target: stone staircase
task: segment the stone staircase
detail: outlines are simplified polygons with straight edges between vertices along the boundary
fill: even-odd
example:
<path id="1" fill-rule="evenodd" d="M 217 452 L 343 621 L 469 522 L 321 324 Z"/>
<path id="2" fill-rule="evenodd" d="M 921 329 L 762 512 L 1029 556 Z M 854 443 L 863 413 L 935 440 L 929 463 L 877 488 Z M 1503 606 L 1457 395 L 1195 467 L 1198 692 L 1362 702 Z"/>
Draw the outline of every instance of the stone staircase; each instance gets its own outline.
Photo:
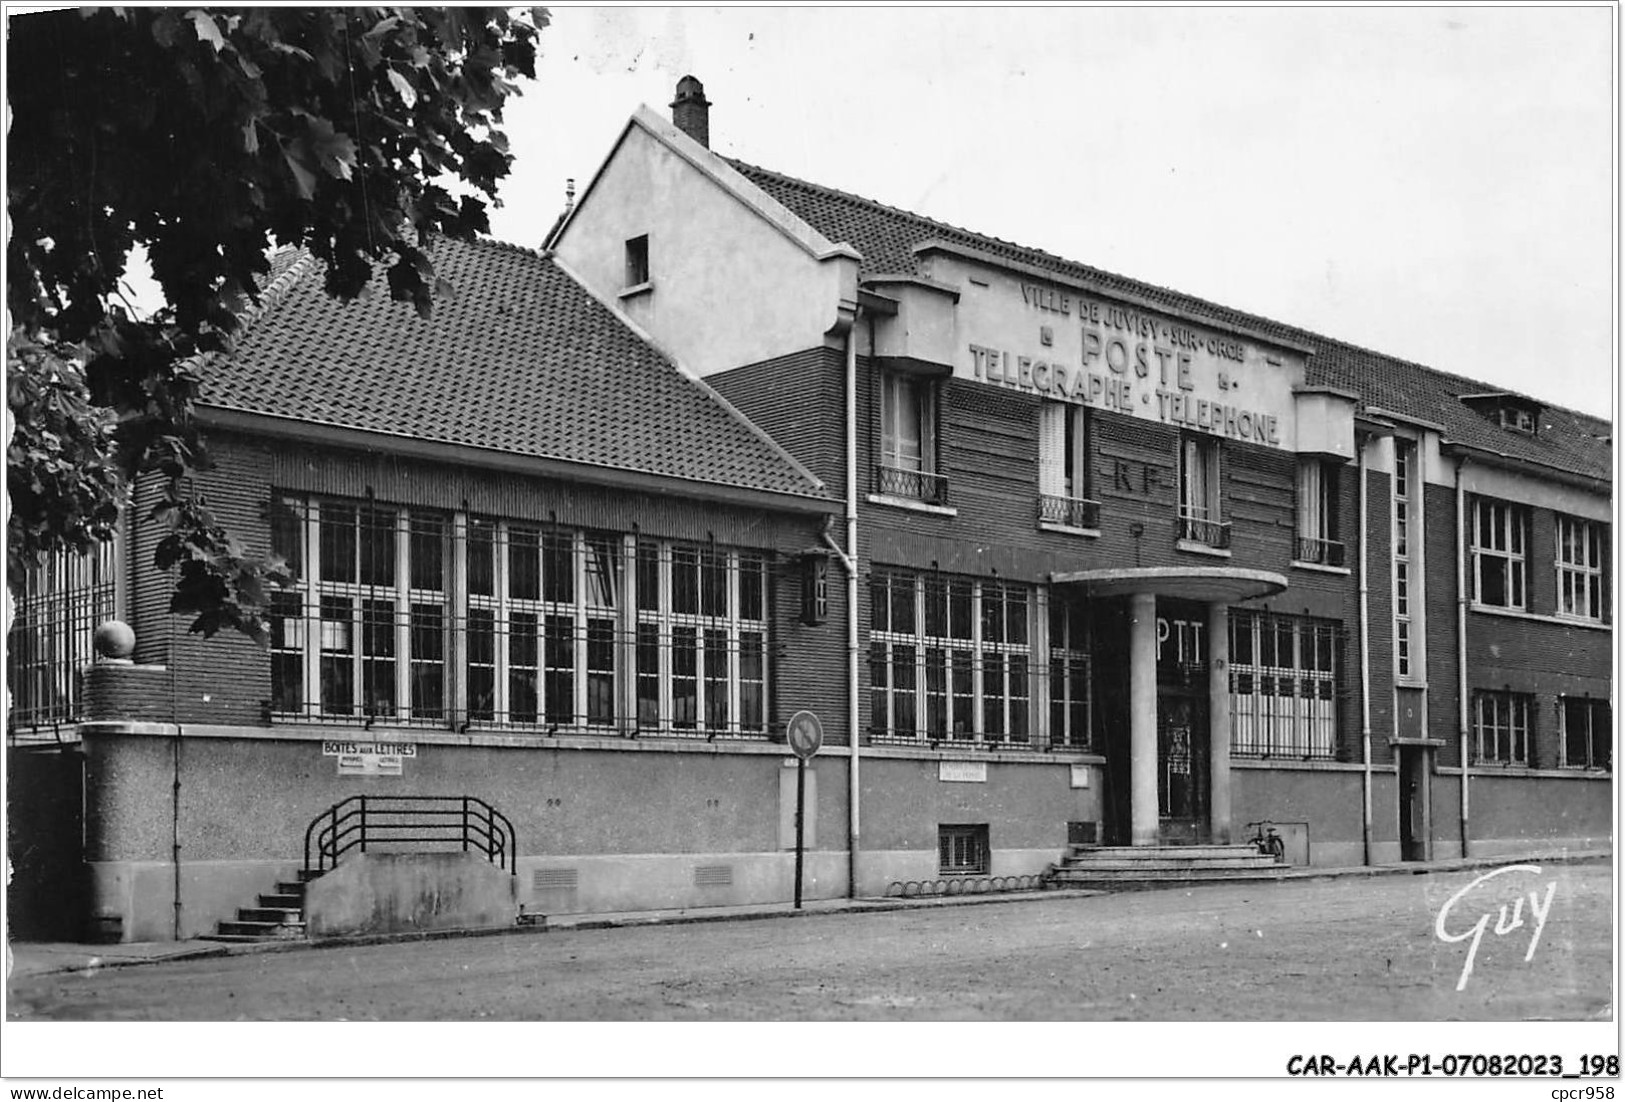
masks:
<path id="1" fill-rule="evenodd" d="M 1074 844 L 1069 847 L 1048 884 L 1052 887 L 1079 888 L 1113 891 L 1139 890 L 1218 882 L 1274 881 L 1281 879 L 1290 866 L 1260 852 L 1253 845 L 1101 846 Z"/>
<path id="2" fill-rule="evenodd" d="M 279 881 L 274 892 L 258 894 L 257 906 L 239 908 L 236 921 L 220 920 L 215 934 L 202 936 L 203 940 L 230 942 L 259 942 L 303 939 L 306 935 L 304 908 L 306 886 L 322 873 L 300 869 L 294 881 Z"/>

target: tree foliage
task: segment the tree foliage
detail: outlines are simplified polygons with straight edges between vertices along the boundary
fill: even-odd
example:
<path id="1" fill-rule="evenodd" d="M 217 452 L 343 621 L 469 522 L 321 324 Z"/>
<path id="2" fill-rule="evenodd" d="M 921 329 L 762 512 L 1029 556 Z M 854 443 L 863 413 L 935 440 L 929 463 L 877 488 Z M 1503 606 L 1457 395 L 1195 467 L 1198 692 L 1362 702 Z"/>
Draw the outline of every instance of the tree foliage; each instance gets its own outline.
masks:
<path id="1" fill-rule="evenodd" d="M 17 427 L 8 449 L 8 567 L 14 592 L 30 566 L 55 550 L 83 550 L 109 533 L 135 479 L 147 474 L 164 487 L 151 518 L 168 526 L 154 565 L 177 571 L 171 610 L 193 616 L 192 629 L 209 634 L 228 626 L 263 639 L 265 586 L 283 579 L 279 565 L 248 556 L 189 489 L 189 476 L 208 464 L 193 410 L 204 374 L 230 347 L 268 271 L 272 245 L 300 245 L 325 262 L 327 291 L 351 299 L 382 269 L 390 294 L 427 314 L 443 284 L 419 243 L 434 233 L 466 238 L 488 229 L 487 206 L 511 163 L 501 112 L 519 77 L 534 77 L 536 36 L 547 21 L 546 11 L 475 8 L 111 8 L 22 14 L 10 18 L 7 48 L 8 139 L 8 402 Z M 119 293 L 133 247 L 144 246 L 167 306 L 139 319 Z"/>

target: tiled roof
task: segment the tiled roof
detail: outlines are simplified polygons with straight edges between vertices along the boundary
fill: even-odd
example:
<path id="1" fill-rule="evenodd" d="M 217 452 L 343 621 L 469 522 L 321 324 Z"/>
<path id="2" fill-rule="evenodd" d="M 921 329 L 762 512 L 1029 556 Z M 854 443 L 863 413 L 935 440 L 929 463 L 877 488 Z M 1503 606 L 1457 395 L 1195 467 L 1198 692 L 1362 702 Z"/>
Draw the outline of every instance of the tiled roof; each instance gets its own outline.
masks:
<path id="1" fill-rule="evenodd" d="M 729 165 L 832 241 L 849 243 L 864 255 L 860 275 L 916 271 L 915 246 L 927 240 L 942 240 L 1137 298 L 1149 303 L 1211 320 L 1215 326 L 1242 329 L 1315 350 L 1308 362 L 1307 381 L 1358 393 L 1366 406 L 1400 412 L 1445 426 L 1445 436 L 1464 445 L 1596 479 L 1611 481 L 1611 423 L 1546 403 L 1538 434 L 1532 437 L 1506 429 L 1460 402 L 1459 396 L 1493 389 L 1482 381 L 1449 374 L 1165 288 L 1111 273 L 1036 249 L 981 235 L 848 193 L 803 181 L 731 158 Z"/>
<path id="2" fill-rule="evenodd" d="M 380 278 L 369 295 L 346 305 L 325 293 L 319 260 L 276 258 L 258 316 L 251 321 L 230 367 L 208 374 L 201 400 L 203 405 L 752 490 L 829 500 L 827 493 L 756 428 L 649 346 L 551 260 L 525 249 L 489 240 L 467 243 L 441 238 L 429 248 L 438 272 L 456 289 L 453 297 L 437 299 L 432 319 L 420 319 L 411 304 L 390 300 Z"/>

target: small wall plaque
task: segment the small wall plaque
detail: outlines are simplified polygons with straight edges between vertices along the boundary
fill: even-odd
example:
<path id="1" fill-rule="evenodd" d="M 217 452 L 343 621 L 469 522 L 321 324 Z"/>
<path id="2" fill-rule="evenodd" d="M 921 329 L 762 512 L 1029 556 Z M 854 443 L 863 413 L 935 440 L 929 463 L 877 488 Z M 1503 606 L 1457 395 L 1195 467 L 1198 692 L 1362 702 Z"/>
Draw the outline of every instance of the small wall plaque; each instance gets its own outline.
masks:
<path id="1" fill-rule="evenodd" d="M 939 761 L 939 780 L 945 782 L 985 783 L 987 779 L 987 762 L 949 761 Z"/>

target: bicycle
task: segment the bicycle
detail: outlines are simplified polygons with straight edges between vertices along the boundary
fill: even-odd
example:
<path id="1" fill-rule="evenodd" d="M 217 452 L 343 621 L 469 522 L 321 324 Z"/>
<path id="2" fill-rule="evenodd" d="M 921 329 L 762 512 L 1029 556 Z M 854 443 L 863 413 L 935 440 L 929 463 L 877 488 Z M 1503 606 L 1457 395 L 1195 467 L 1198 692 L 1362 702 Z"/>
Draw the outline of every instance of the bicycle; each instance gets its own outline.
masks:
<path id="1" fill-rule="evenodd" d="M 1254 836 L 1249 841 L 1261 855 L 1273 857 L 1278 863 L 1284 863 L 1285 859 L 1284 840 L 1276 830 L 1272 822 L 1267 820 L 1246 824 L 1256 828 Z"/>

